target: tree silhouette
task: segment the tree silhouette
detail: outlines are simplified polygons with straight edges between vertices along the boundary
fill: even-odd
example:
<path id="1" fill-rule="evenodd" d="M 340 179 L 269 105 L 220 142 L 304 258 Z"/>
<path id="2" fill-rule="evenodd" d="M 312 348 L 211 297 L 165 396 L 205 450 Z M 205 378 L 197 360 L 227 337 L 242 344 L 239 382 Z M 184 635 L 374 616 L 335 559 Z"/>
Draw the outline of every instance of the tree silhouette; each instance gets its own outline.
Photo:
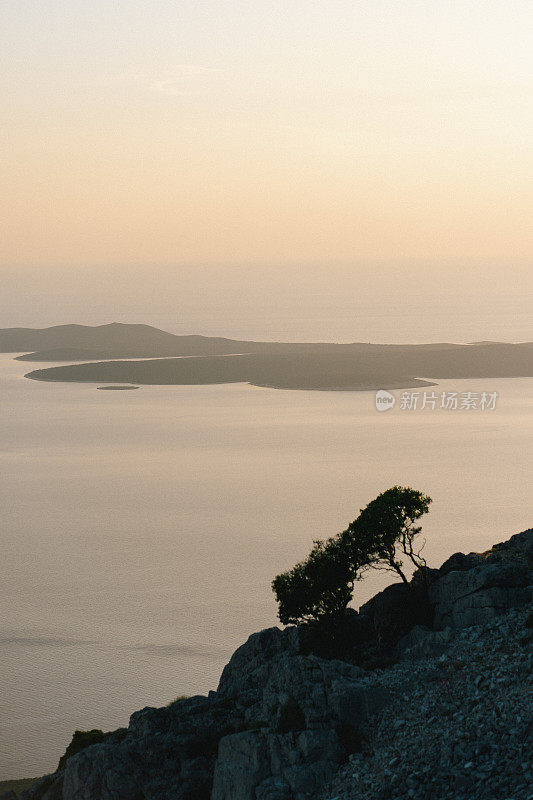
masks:
<path id="1" fill-rule="evenodd" d="M 408 558 L 425 580 L 427 564 L 421 554 L 425 541 L 419 547 L 414 543 L 422 528 L 414 523 L 429 510 L 431 498 L 409 487 L 394 486 L 381 494 L 367 505 L 345 531 L 324 541 L 316 540 L 307 558 L 273 580 L 272 587 L 279 605 L 278 616 L 282 624 L 296 624 L 304 622 L 334 622 L 342 619 L 352 598 L 354 585 L 369 567 L 395 571 L 406 585 L 410 585 L 403 568 L 402 555 Z"/>

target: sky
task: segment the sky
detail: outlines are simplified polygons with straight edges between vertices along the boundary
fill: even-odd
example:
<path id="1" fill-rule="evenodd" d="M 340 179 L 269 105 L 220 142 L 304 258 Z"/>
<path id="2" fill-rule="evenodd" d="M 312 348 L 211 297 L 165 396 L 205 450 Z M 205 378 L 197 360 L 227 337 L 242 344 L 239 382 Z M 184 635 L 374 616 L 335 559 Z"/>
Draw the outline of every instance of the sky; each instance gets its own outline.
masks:
<path id="1" fill-rule="evenodd" d="M 153 0 L 149 3 L 133 0 L 1 0 L 0 9 L 2 124 L 0 128 L 1 164 L 0 275 L 11 289 L 10 304 L 23 301 L 15 296 L 17 274 L 23 286 L 52 287 L 66 281 L 83 284 L 96 271 L 142 287 L 148 274 L 156 275 L 162 293 L 167 277 L 197 271 L 222 282 L 244 268 L 270 275 L 268 286 L 279 285 L 288 269 L 313 278 L 327 270 L 352 278 L 378 264 L 382 282 L 405 276 L 407 284 L 434 289 L 445 273 L 472 295 L 484 286 L 516 288 L 517 298 L 532 290 L 533 126 L 533 8 L 530 0 L 246 0 Z"/>

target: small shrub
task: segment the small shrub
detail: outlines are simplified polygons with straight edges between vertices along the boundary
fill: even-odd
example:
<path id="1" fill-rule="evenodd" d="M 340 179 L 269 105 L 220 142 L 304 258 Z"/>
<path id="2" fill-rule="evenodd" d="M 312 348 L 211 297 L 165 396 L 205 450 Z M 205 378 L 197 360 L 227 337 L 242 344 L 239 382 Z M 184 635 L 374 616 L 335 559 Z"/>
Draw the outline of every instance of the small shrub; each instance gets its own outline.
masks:
<path id="1" fill-rule="evenodd" d="M 76 730 L 73 735 L 72 739 L 65 752 L 59 761 L 58 768 L 60 771 L 65 765 L 67 760 L 78 753 L 90 746 L 90 745 L 103 742 L 106 736 L 102 730 L 97 729 L 93 729 L 89 731 L 84 731 Z"/>
<path id="2" fill-rule="evenodd" d="M 356 578 L 356 571 L 346 557 L 338 539 L 331 538 L 325 542 L 315 541 L 314 546 L 306 560 L 298 564 L 291 570 L 276 577 L 271 584 L 279 605 L 278 615 L 282 624 L 294 624 L 324 619 L 328 620 L 342 617 L 348 604 L 352 598 L 353 585 Z"/>
<path id="3" fill-rule="evenodd" d="M 67 760 L 88 747 L 106 741 L 117 743 L 123 740 L 127 734 L 128 728 L 120 728 L 113 731 L 104 733 L 102 730 L 96 729 L 88 731 L 75 731 L 73 737 L 64 754 L 61 758 L 58 765 L 58 769 L 62 769 L 65 765 Z"/>

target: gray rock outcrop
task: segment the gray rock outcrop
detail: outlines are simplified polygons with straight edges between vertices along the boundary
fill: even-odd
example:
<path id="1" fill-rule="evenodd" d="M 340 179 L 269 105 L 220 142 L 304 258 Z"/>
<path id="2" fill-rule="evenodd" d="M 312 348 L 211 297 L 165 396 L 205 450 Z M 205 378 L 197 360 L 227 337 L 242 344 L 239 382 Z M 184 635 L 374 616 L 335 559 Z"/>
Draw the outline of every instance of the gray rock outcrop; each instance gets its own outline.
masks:
<path id="1" fill-rule="evenodd" d="M 259 796 L 269 800 L 304 800 L 315 795 L 322 785 L 331 778 L 348 755 L 359 747 L 360 730 L 369 716 L 382 708 L 389 700 L 389 693 L 378 687 L 370 686 L 362 679 L 366 673 L 358 667 L 339 661 L 330 661 L 312 656 L 278 654 L 267 663 L 255 657 L 258 640 L 252 636 L 249 645 L 252 657 L 249 662 L 245 656 L 246 650 L 237 651 L 237 660 L 243 673 L 237 672 L 231 661 L 222 677 L 220 692 L 236 698 L 238 708 L 242 710 L 246 726 L 253 729 L 225 737 L 221 740 L 214 776 L 212 800 L 256 800 Z M 258 635 L 270 643 L 287 633 L 271 629 Z"/>
<path id="2" fill-rule="evenodd" d="M 533 529 L 511 537 L 507 542 L 496 545 L 486 554 L 455 554 L 440 568 L 438 577 L 429 587 L 429 597 L 434 613 L 433 627 L 438 630 L 446 627 L 461 628 L 484 623 L 512 608 L 531 603 L 533 599 L 532 561 L 533 557 Z"/>

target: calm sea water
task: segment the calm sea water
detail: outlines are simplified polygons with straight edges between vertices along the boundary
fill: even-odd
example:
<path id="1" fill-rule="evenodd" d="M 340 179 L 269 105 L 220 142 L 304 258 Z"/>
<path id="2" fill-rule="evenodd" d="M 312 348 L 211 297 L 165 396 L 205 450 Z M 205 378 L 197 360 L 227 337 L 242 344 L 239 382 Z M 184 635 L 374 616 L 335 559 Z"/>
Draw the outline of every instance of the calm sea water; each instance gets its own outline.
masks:
<path id="1" fill-rule="evenodd" d="M 2 555 L 0 645 L 0 779 L 36 775 L 54 769 L 75 728 L 113 728 L 127 724 L 129 713 L 145 705 L 163 705 L 181 694 L 203 693 L 216 686 L 221 669 L 236 646 L 255 630 L 276 623 L 276 610 L 270 588 L 271 578 L 305 555 L 313 539 L 338 533 L 380 491 L 398 482 L 429 492 L 435 503 L 425 525 L 427 559 L 437 565 L 455 550 L 480 550 L 533 524 L 529 478 L 533 470 L 533 379 L 440 382 L 439 390 L 500 392 L 495 411 L 375 411 L 373 393 L 278 391 L 239 385 L 208 387 L 144 387 L 132 392 L 99 392 L 93 385 L 39 383 L 22 378 L 29 365 L 0 357 L 0 438 Z M 379 575 L 357 586 L 356 606 L 391 579 Z"/>

